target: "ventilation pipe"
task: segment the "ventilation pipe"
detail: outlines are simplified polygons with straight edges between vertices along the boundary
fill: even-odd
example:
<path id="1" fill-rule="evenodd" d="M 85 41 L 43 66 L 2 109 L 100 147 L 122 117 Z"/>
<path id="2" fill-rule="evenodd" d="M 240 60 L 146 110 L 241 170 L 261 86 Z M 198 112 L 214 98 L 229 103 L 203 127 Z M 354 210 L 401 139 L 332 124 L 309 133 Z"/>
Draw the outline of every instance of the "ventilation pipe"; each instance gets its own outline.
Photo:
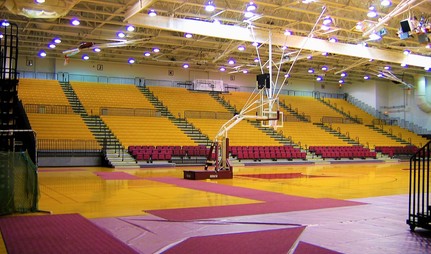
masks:
<path id="1" fill-rule="evenodd" d="M 417 84 L 416 85 L 416 99 L 418 107 L 424 112 L 429 113 L 431 112 L 431 104 L 427 99 L 427 78 L 424 76 L 417 76 L 415 79 Z"/>
<path id="2" fill-rule="evenodd" d="M 54 19 L 65 16 L 69 13 L 68 12 L 81 0 L 64 0 L 48 1 L 43 4 L 38 4 L 33 0 L 5 0 L 4 6 L 11 12 L 17 15 L 22 15 L 31 18 Z"/>

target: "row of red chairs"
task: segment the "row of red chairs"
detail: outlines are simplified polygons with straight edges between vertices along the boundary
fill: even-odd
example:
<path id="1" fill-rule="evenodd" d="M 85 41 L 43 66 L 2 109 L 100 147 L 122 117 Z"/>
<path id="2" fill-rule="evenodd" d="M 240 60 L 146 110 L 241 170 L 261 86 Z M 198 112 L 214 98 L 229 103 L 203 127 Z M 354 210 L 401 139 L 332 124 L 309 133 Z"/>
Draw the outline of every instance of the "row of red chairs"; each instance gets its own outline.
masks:
<path id="1" fill-rule="evenodd" d="M 320 156 L 324 159 L 330 158 L 335 159 L 347 158 L 350 159 L 359 158 L 363 159 L 370 158 L 376 158 L 376 152 L 373 152 L 366 148 L 358 146 L 310 146 L 308 150 L 316 155 Z"/>
<path id="2" fill-rule="evenodd" d="M 296 148 L 295 148 L 291 146 L 232 146 L 228 148 L 231 153 L 236 153 L 240 151 L 244 152 L 247 151 L 249 152 L 264 151 L 274 152 L 279 151 L 287 151 L 285 152 L 292 151 L 296 151 L 300 149 Z"/>
<path id="3" fill-rule="evenodd" d="M 380 152 L 389 156 L 390 157 L 392 157 L 396 155 L 414 155 L 419 149 L 415 146 L 376 146 L 375 149 L 376 152 Z"/>
<path id="4" fill-rule="evenodd" d="M 129 146 L 128 149 L 129 153 L 137 160 L 153 161 L 156 160 L 171 160 L 173 156 L 177 156 L 181 157 L 188 156 L 207 156 L 209 149 L 205 146 L 182 146 L 184 147 L 178 146 Z"/>
<path id="5" fill-rule="evenodd" d="M 306 160 L 306 153 L 301 151 L 299 148 L 295 148 L 291 146 L 234 146 L 230 147 L 231 157 L 235 157 L 239 160 L 248 159 L 256 160 L 269 159 L 273 160 L 284 159 L 292 160 L 290 159 L 301 159 Z"/>

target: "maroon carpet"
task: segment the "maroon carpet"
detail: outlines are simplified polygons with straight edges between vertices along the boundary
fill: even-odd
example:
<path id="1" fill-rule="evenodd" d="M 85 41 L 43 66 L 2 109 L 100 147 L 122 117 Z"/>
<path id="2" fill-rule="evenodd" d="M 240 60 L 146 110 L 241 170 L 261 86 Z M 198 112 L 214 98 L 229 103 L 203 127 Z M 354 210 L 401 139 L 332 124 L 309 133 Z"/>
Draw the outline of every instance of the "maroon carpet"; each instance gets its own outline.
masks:
<path id="1" fill-rule="evenodd" d="M 207 236 L 197 237 L 192 237 L 178 244 L 163 252 L 165 254 L 187 254 L 194 253 L 217 254 L 223 253 L 248 254 L 270 253 L 277 254 L 288 253 L 304 229 L 306 227 L 297 227 L 295 228 L 279 229 L 254 232 L 240 233 L 227 234 Z"/>
<path id="2" fill-rule="evenodd" d="M 295 250 L 293 253 L 296 254 L 342 254 L 339 252 L 334 251 L 324 248 L 320 247 L 315 245 L 300 241 Z"/>
<path id="3" fill-rule="evenodd" d="M 365 203 L 327 198 L 310 198 L 258 190 L 212 183 L 208 182 L 187 180 L 175 178 L 151 178 L 151 180 L 167 183 L 174 184 L 181 187 L 233 196 L 261 201 L 263 201 L 259 203 L 219 206 L 188 208 L 153 210 L 144 211 L 156 216 L 170 220 L 179 221 L 228 217 L 251 215 L 297 211 L 357 205 L 361 205 Z"/>
<path id="4" fill-rule="evenodd" d="M 110 253 L 115 254 L 120 253 L 124 254 L 133 253 L 137 253 L 128 246 L 107 233 L 85 218 L 78 214 L 68 214 L 64 215 L 25 216 L 9 217 L 4 217 L 0 218 L 0 228 L 8 253 L 9 254 L 60 254 L 85 254 Z"/>
<path id="5" fill-rule="evenodd" d="M 100 177 L 104 180 L 135 180 L 140 179 L 142 178 L 122 172 L 95 172 L 96 175 Z"/>
<path id="6" fill-rule="evenodd" d="M 305 175 L 301 173 L 275 173 L 271 174 L 241 174 L 236 176 L 245 177 L 255 178 L 266 179 L 287 179 L 304 178 L 308 178 L 325 177 L 329 177 L 327 176 L 321 176 Z"/>

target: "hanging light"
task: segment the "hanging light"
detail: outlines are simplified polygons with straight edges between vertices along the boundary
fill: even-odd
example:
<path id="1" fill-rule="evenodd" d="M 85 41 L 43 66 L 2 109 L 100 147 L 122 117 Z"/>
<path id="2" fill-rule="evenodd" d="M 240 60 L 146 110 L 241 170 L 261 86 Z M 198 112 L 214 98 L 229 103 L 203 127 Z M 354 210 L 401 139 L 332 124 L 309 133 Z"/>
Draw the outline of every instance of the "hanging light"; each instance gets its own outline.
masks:
<path id="1" fill-rule="evenodd" d="M 35 3 L 39 4 L 44 3 L 45 3 L 45 0 L 35 0 Z"/>
<path id="2" fill-rule="evenodd" d="M 38 52 L 38 56 L 42 58 L 47 56 L 46 52 L 43 50 L 41 50 Z"/>
<path id="3" fill-rule="evenodd" d="M 323 77 L 321 76 L 317 76 L 316 79 L 316 81 L 320 81 L 319 82 L 323 80 Z"/>
<path id="4" fill-rule="evenodd" d="M 257 58 L 254 58 L 254 62 L 257 63 L 259 62 L 259 58 L 255 57 Z"/>
<path id="5" fill-rule="evenodd" d="M 243 70 L 242 72 L 245 74 L 249 73 L 248 72 L 248 70 Z"/>
<path id="6" fill-rule="evenodd" d="M 407 68 L 409 66 L 405 63 L 401 63 L 400 66 L 404 68 Z"/>
<path id="7" fill-rule="evenodd" d="M 53 42 L 57 44 L 61 43 L 61 39 L 58 37 L 57 37 L 53 39 Z"/>
<path id="8" fill-rule="evenodd" d="M 321 70 L 323 71 L 327 71 L 328 69 L 328 67 L 326 66 L 322 66 Z"/>
<path id="9" fill-rule="evenodd" d="M 148 11 L 148 15 L 151 17 L 157 16 L 157 12 L 153 9 L 151 9 Z"/>
<path id="10" fill-rule="evenodd" d="M 144 52 L 144 56 L 149 57 L 151 55 L 150 52 Z"/>
<path id="11" fill-rule="evenodd" d="M 431 70 L 431 67 L 424 67 L 424 70 L 429 71 Z"/>
<path id="12" fill-rule="evenodd" d="M 135 63 L 135 59 L 133 58 L 129 58 L 128 61 L 129 64 L 134 64 Z"/>
<path id="13" fill-rule="evenodd" d="M 256 10 L 257 9 L 257 5 L 252 2 L 251 1 L 248 5 L 247 3 L 246 10 L 247 11 L 252 12 Z"/>
<path id="14" fill-rule="evenodd" d="M 338 82 L 340 83 L 338 84 L 344 84 L 346 82 L 342 79 L 341 78 Z"/>
<path id="15" fill-rule="evenodd" d="M 385 76 L 380 72 L 377 74 L 377 77 L 382 78 Z"/>
<path id="16" fill-rule="evenodd" d="M 123 38 L 127 35 L 123 32 L 122 31 L 118 32 L 116 33 L 118 34 L 116 34 L 118 38 Z"/>
<path id="17" fill-rule="evenodd" d="M 86 54 L 85 53 L 82 57 L 83 60 L 89 60 L 89 56 Z"/>
<path id="18" fill-rule="evenodd" d="M 244 51 L 245 50 L 245 46 L 241 45 L 239 46 L 238 47 L 239 52 L 240 51 Z"/>
<path id="19" fill-rule="evenodd" d="M 205 10 L 208 12 L 213 12 L 215 10 L 215 6 L 214 1 L 210 0 L 208 1 L 207 2 L 205 6 Z"/>
<path id="20" fill-rule="evenodd" d="M 285 78 L 289 78 L 290 76 L 289 72 L 288 74 L 287 72 L 284 76 Z"/>
<path id="21" fill-rule="evenodd" d="M 332 22 L 332 18 L 328 16 L 326 16 L 323 20 L 322 24 L 325 25 L 330 25 Z"/>
<path id="22" fill-rule="evenodd" d="M 161 51 L 160 50 L 159 48 L 153 48 L 153 52 L 157 53 Z"/>
<path id="23" fill-rule="evenodd" d="M 228 60 L 228 64 L 232 65 L 235 64 L 235 60 L 231 58 L 231 59 Z"/>
<path id="24" fill-rule="evenodd" d="M 338 41 L 339 40 L 335 37 L 332 37 L 328 40 L 333 43 L 334 43 Z"/>
<path id="25" fill-rule="evenodd" d="M 364 78 L 364 80 L 369 80 L 370 78 L 370 76 L 366 75 L 362 78 Z"/>
<path id="26" fill-rule="evenodd" d="M 380 2 L 381 6 L 387 7 L 391 5 L 393 3 L 389 0 L 381 0 Z"/>
<path id="27" fill-rule="evenodd" d="M 135 27 L 131 25 L 128 25 L 126 28 L 127 31 L 131 32 L 135 31 Z"/>
<path id="28" fill-rule="evenodd" d="M 255 42 L 252 43 L 252 46 L 257 47 L 259 46 L 259 43 L 255 41 Z"/>
<path id="29" fill-rule="evenodd" d="M 314 74 L 314 69 L 313 68 L 309 68 L 308 71 L 308 73 L 312 74 L 313 72 Z"/>
<path id="30" fill-rule="evenodd" d="M 47 46 L 52 49 L 56 48 L 56 45 L 53 43 L 51 43 Z"/>
<path id="31" fill-rule="evenodd" d="M 73 18 L 70 22 L 73 26 L 77 26 L 80 25 L 80 21 L 76 18 Z"/>
<path id="32" fill-rule="evenodd" d="M 386 70 L 390 70 L 392 68 L 389 66 L 385 66 L 384 69 Z"/>
<path id="33" fill-rule="evenodd" d="M 408 55 L 412 52 L 411 51 L 407 49 L 406 48 L 403 52 L 403 54 Z"/>
<path id="34" fill-rule="evenodd" d="M 226 68 L 225 67 L 221 67 L 218 69 L 222 72 L 226 71 Z"/>
<path id="35" fill-rule="evenodd" d="M 369 8 L 369 12 L 367 13 L 367 17 L 372 18 L 373 18 L 377 17 L 377 13 L 375 9 L 375 6 L 371 5 Z"/>
<path id="36" fill-rule="evenodd" d="M 312 55 L 308 55 L 307 58 L 309 60 L 311 60 L 313 58 Z"/>
<path id="37" fill-rule="evenodd" d="M 286 30 L 284 33 L 284 35 L 289 36 L 293 34 L 294 33 L 290 30 Z"/>
<path id="38" fill-rule="evenodd" d="M 94 48 L 93 51 L 97 53 L 101 51 L 101 49 L 99 48 Z"/>
<path id="39" fill-rule="evenodd" d="M 191 38 L 194 36 L 190 33 L 186 33 L 183 35 L 187 38 Z"/>
<path id="40" fill-rule="evenodd" d="M 347 75 L 347 73 L 345 72 L 343 72 L 339 75 L 342 77 L 346 77 Z"/>
<path id="41" fill-rule="evenodd" d="M 181 66 L 186 69 L 189 68 L 189 64 L 185 63 Z"/>

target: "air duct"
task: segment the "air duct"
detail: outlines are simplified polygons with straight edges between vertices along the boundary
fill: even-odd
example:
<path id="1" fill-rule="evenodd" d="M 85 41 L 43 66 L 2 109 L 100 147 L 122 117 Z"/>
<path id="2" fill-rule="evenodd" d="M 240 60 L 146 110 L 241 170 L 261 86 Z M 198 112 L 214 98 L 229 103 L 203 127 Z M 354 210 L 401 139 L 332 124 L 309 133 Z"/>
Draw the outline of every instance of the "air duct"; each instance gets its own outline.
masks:
<path id="1" fill-rule="evenodd" d="M 420 76 L 416 77 L 416 79 L 417 84 L 416 87 L 416 99 L 418 107 L 424 112 L 429 113 L 431 112 L 431 103 L 427 101 L 427 78 L 424 76 Z"/>
<path id="2" fill-rule="evenodd" d="M 22 15 L 31 18 L 54 19 L 65 16 L 69 13 L 68 12 L 81 0 L 48 0 L 42 4 L 38 4 L 33 0 L 6 0 L 4 6 L 11 12 L 17 15 Z"/>

